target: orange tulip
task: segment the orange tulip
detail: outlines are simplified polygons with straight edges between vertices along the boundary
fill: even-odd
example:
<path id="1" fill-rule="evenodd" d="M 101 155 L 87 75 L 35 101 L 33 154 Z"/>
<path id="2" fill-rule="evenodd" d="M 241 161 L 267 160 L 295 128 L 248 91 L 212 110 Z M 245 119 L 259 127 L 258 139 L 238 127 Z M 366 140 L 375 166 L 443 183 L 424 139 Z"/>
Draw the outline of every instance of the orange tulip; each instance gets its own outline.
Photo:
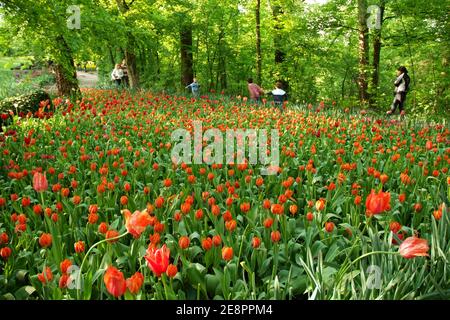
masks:
<path id="1" fill-rule="evenodd" d="M 129 291 L 133 294 L 137 294 L 139 291 L 141 287 L 144 282 L 144 277 L 140 272 L 136 272 L 135 274 L 126 280 L 126 285 Z"/>
<path id="2" fill-rule="evenodd" d="M 231 260 L 233 256 L 233 248 L 229 247 L 223 247 L 222 250 L 222 258 L 227 261 Z"/>
<path id="3" fill-rule="evenodd" d="M 298 209 L 297 205 L 294 204 L 294 205 L 289 206 L 289 210 L 292 215 L 295 215 L 297 213 Z"/>
<path id="4" fill-rule="evenodd" d="M 79 241 L 74 244 L 74 248 L 76 253 L 81 253 L 85 251 L 85 243 L 83 241 Z"/>
<path id="5" fill-rule="evenodd" d="M 410 237 L 403 241 L 399 248 L 399 252 L 403 257 L 408 259 L 420 256 L 428 256 L 428 252 L 429 248 L 427 239 L 421 239 L 417 237 Z"/>
<path id="6" fill-rule="evenodd" d="M 127 286 L 126 281 L 122 272 L 119 271 L 119 270 L 112 266 L 110 266 L 106 271 L 104 277 L 104 282 L 108 292 L 116 298 L 121 296 L 125 293 Z"/>
<path id="7" fill-rule="evenodd" d="M 114 243 L 118 241 L 118 239 L 113 239 L 116 238 L 119 236 L 119 232 L 115 230 L 108 230 L 105 235 L 105 238 L 108 239 L 112 239 L 114 240 L 109 240 L 106 242 L 110 243 Z"/>
<path id="8" fill-rule="evenodd" d="M 157 277 L 160 277 L 162 273 L 166 273 L 169 263 L 170 250 L 164 245 L 160 249 L 156 249 L 156 248 L 150 245 L 147 251 L 147 255 L 145 257 L 148 267 L 154 272 Z"/>
<path id="9" fill-rule="evenodd" d="M 277 230 L 271 232 L 271 238 L 272 242 L 276 243 L 280 241 L 281 237 L 281 235 L 279 231 Z"/>
<path id="10" fill-rule="evenodd" d="M 272 204 L 271 208 L 271 212 L 274 214 L 282 214 L 284 211 L 284 209 L 283 205 L 279 204 Z"/>
<path id="11" fill-rule="evenodd" d="M 140 236 L 145 230 L 150 223 L 151 222 L 151 218 L 147 211 L 145 210 L 141 212 L 142 211 L 135 211 L 132 215 L 129 210 L 123 210 L 124 216 L 125 216 L 126 224 L 127 231 L 135 238 L 139 238 Z"/>
<path id="12" fill-rule="evenodd" d="M 321 199 L 323 198 L 319 199 L 318 202 L 317 200 L 315 206 L 318 211 L 320 211 L 324 209 L 325 207 L 325 201 L 326 203 L 325 199 Z"/>
<path id="13" fill-rule="evenodd" d="M 388 192 L 383 192 L 380 190 L 377 195 L 373 189 L 370 194 L 367 198 L 366 200 L 366 204 L 367 216 L 370 216 L 379 214 L 385 211 L 390 210 L 390 193 Z"/>
<path id="14" fill-rule="evenodd" d="M 166 273 L 169 278 L 171 278 L 175 277 L 178 272 L 177 266 L 172 264 L 170 264 L 167 269 Z"/>
<path id="15" fill-rule="evenodd" d="M 52 238 L 51 234 L 45 233 L 44 233 L 40 236 L 39 241 L 39 243 L 41 247 L 46 248 L 50 246 L 51 246 L 52 242 Z"/>
<path id="16" fill-rule="evenodd" d="M 190 241 L 189 237 L 185 236 L 181 236 L 183 237 L 180 237 L 179 242 L 178 241 L 179 245 L 179 246 L 181 249 L 185 249 L 189 247 L 190 243 Z"/>
<path id="17" fill-rule="evenodd" d="M 242 203 L 240 206 L 240 210 L 244 213 L 248 212 L 250 209 L 250 203 L 246 202 Z"/>

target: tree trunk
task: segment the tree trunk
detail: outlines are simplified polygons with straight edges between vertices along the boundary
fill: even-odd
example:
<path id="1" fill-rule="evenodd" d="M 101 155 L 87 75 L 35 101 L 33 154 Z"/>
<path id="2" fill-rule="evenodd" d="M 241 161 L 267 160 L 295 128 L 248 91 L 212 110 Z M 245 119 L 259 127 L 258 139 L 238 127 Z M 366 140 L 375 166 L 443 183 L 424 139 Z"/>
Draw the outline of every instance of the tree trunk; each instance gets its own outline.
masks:
<path id="1" fill-rule="evenodd" d="M 181 67 L 181 79 L 182 85 L 186 86 L 186 85 L 191 83 L 193 79 L 194 74 L 193 73 L 193 57 L 192 46 L 193 42 L 192 37 L 192 26 L 188 24 L 184 24 L 180 30 L 180 45 Z"/>
<path id="2" fill-rule="evenodd" d="M 139 77 L 139 73 L 137 67 L 137 62 L 136 55 L 132 52 L 134 51 L 127 48 L 125 55 L 126 63 L 128 67 L 128 72 L 130 88 L 133 89 L 137 89 L 139 86 L 140 82 Z"/>
<path id="3" fill-rule="evenodd" d="M 227 89 L 227 80 L 226 61 L 226 57 L 225 55 L 221 55 L 219 59 L 219 68 L 218 73 L 219 77 L 218 81 L 220 84 L 221 89 L 223 90 Z"/>
<path id="4" fill-rule="evenodd" d="M 274 5 L 273 8 L 273 16 L 275 23 L 275 33 L 274 37 L 275 55 L 275 62 L 276 64 L 280 64 L 284 62 L 285 58 L 285 53 L 281 50 L 281 46 L 279 32 L 281 29 L 279 18 L 279 16 L 283 14 L 282 8 L 278 5 Z"/>
<path id="5" fill-rule="evenodd" d="M 279 79 L 275 79 L 282 82 L 284 90 L 288 91 L 289 84 L 285 76 L 286 72 L 285 67 L 284 69 L 283 63 L 286 58 L 285 54 L 281 48 L 281 43 L 280 39 L 281 39 L 280 31 L 282 28 L 280 22 L 280 17 L 283 13 L 282 7 L 278 5 L 274 5 L 272 11 L 273 9 L 274 27 L 275 30 L 274 35 L 275 59 L 276 70 L 275 71 L 275 76 Z"/>
<path id="6" fill-rule="evenodd" d="M 57 90 L 59 96 L 78 96 L 80 92 L 77 77 L 76 69 L 71 49 L 68 45 L 63 36 L 59 36 L 57 39 L 57 42 L 60 49 L 60 57 L 56 62 L 54 66 L 54 70 L 56 81 Z"/>
<path id="7" fill-rule="evenodd" d="M 372 93 L 370 97 L 370 105 L 374 107 L 377 103 L 376 99 L 378 96 L 379 78 L 379 74 L 380 70 L 379 69 L 381 56 L 382 38 L 382 25 L 384 16 L 385 6 L 385 0 L 381 0 L 380 5 L 380 28 L 375 29 L 374 33 L 373 46 L 372 77 Z"/>
<path id="8" fill-rule="evenodd" d="M 369 55 L 368 29 L 366 17 L 367 17 L 367 0 L 358 0 L 358 12 L 359 48 L 359 75 L 358 79 L 359 97 L 360 102 L 362 105 L 366 105 L 369 99 L 368 88 L 368 77 Z"/>
<path id="9" fill-rule="evenodd" d="M 115 66 L 115 60 L 113 52 L 111 47 L 108 47 L 109 51 L 109 56 L 112 67 L 112 70 Z"/>
<path id="10" fill-rule="evenodd" d="M 262 63 L 261 44 L 260 15 L 261 1 L 262 0 L 257 0 L 256 5 L 255 13 L 256 23 L 256 83 L 261 86 L 262 78 Z"/>
<path id="11" fill-rule="evenodd" d="M 125 51 L 125 58 L 128 69 L 129 83 L 131 89 L 137 89 L 140 83 L 139 78 L 139 72 L 137 66 L 137 61 L 135 51 L 135 38 L 131 32 L 127 32 L 127 45 Z M 130 10 L 130 6 L 132 2 L 128 4 L 123 0 L 116 0 L 117 6 L 121 14 L 125 14 L 126 12 Z"/>

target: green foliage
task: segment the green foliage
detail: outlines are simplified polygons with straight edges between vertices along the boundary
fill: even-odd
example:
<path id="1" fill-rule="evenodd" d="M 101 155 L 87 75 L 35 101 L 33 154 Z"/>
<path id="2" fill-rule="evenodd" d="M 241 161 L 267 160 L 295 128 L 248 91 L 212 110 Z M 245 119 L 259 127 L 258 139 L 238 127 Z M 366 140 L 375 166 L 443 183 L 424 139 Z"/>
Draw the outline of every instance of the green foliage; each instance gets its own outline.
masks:
<path id="1" fill-rule="evenodd" d="M 7 113 L 10 109 L 17 114 L 22 113 L 35 112 L 39 110 L 39 106 L 41 101 L 49 100 L 51 104 L 51 99 L 48 93 L 42 90 L 38 90 L 30 94 L 26 94 L 19 96 L 7 98 L 1 101 L 0 102 L 0 113 Z"/>
<path id="2" fill-rule="evenodd" d="M 64 65 L 67 74 L 73 74 L 69 61 L 72 56 L 77 62 L 92 61 L 99 67 L 101 87 L 110 87 L 110 74 L 114 64 L 123 60 L 127 50 L 132 50 L 135 55 L 141 86 L 156 91 L 187 93 L 180 81 L 180 29 L 187 27 L 193 30 L 193 69 L 201 85 L 202 95 L 213 90 L 234 94 L 247 95 L 246 79 L 251 76 L 255 77 L 256 67 L 255 10 L 256 0 L 231 0 L 221 1 L 199 0 L 131 1 L 81 0 L 77 2 L 81 11 L 81 30 L 67 29 L 67 7 L 73 3 L 67 0 L 56 2 L 52 0 L 12 0 L 3 9 L 5 20 L 1 27 L 0 43 L 5 54 L 33 54 L 37 60 L 50 59 Z M 313 5 L 291 0 L 262 1 L 261 12 L 262 87 L 267 90 L 273 87 L 275 80 L 282 78 L 288 81 L 291 100 L 301 103 L 324 101 L 336 101 L 341 108 L 354 107 L 358 104 L 358 25 L 356 1 L 335 0 Z M 368 86 L 377 110 L 385 110 L 391 105 L 395 69 L 404 64 L 410 71 L 412 81 L 406 104 L 407 112 L 417 114 L 448 114 L 450 76 L 448 72 L 450 56 L 449 21 L 443 13 L 447 11 L 445 2 L 437 0 L 402 0 L 394 1 L 368 0 L 367 5 L 386 5 L 381 32 L 382 45 L 378 87 Z M 285 53 L 284 63 L 275 63 L 275 49 Z M 374 29 L 369 35 L 371 65 L 373 51 Z M 278 5 L 284 12 L 274 19 L 274 9 Z"/>

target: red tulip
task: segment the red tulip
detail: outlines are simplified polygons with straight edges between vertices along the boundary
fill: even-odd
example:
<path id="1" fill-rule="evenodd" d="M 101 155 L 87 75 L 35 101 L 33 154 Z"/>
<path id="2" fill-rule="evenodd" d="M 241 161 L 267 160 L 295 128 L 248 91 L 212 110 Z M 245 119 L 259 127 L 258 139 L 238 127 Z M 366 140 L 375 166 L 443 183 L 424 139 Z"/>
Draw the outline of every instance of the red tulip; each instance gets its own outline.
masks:
<path id="1" fill-rule="evenodd" d="M 12 252 L 11 248 L 7 247 L 5 247 L 0 249 L 0 257 L 4 259 L 5 260 L 7 260 L 10 256 Z"/>
<path id="2" fill-rule="evenodd" d="M 408 259 L 420 256 L 428 256 L 428 252 L 429 248 L 427 239 L 421 239 L 417 237 L 410 237 L 403 241 L 402 243 L 399 247 L 399 252 L 403 257 Z"/>
<path id="3" fill-rule="evenodd" d="M 326 222 L 325 224 L 325 228 L 326 232 L 330 233 L 334 230 L 335 224 L 332 222 Z"/>
<path id="4" fill-rule="evenodd" d="M 158 249 L 150 245 L 147 251 L 147 255 L 145 257 L 148 267 L 154 272 L 157 277 L 160 277 L 162 273 L 166 272 L 167 268 L 168 268 L 169 262 L 170 251 L 165 244 L 160 248 Z"/>
<path id="5" fill-rule="evenodd" d="M 148 225 L 150 225 L 151 219 L 151 218 L 147 211 L 145 210 L 141 212 L 139 211 L 135 211 L 132 215 L 129 210 L 124 210 L 123 212 L 125 216 L 126 223 L 126 227 L 128 232 L 133 235 L 134 238 L 139 238 L 142 233 L 144 232 Z"/>
<path id="6" fill-rule="evenodd" d="M 252 247 L 256 249 L 257 248 L 259 247 L 261 243 L 261 239 L 258 237 L 253 237 L 252 242 Z"/>
<path id="7" fill-rule="evenodd" d="M 70 266 L 71 268 L 72 264 L 71 260 L 67 259 L 63 260 L 60 264 L 60 269 L 63 274 L 67 272 Z"/>
<path id="8" fill-rule="evenodd" d="M 125 292 L 127 287 L 125 278 L 124 277 L 123 273 L 119 271 L 119 270 L 112 266 L 110 266 L 106 271 L 104 277 L 104 282 L 108 292 L 116 298 L 122 296 Z"/>
<path id="9" fill-rule="evenodd" d="M 380 190 L 377 195 L 373 189 L 370 194 L 367 198 L 366 200 L 366 204 L 367 216 L 370 216 L 379 214 L 385 211 L 390 210 L 390 193 L 388 192 L 383 192 Z"/>
<path id="10" fill-rule="evenodd" d="M 33 187 L 36 192 L 43 192 L 47 190 L 48 188 L 48 182 L 45 174 L 44 174 L 37 172 L 36 172 L 33 177 Z"/>
<path id="11" fill-rule="evenodd" d="M 48 282 L 52 281 L 53 277 L 53 275 L 51 269 L 48 267 L 46 267 L 42 273 L 38 274 L 38 279 L 41 283 L 46 284 Z"/>
<path id="12" fill-rule="evenodd" d="M 4 232 L 0 234 L 0 245 L 3 244 L 7 244 L 9 240 L 8 234 Z"/>
<path id="13" fill-rule="evenodd" d="M 66 274 L 62 274 L 59 281 L 59 288 L 62 289 L 67 288 L 67 283 L 70 279 L 70 275 Z"/>
<path id="14" fill-rule="evenodd" d="M 209 237 L 207 238 L 202 240 L 202 248 L 206 251 L 210 250 L 211 249 L 213 244 L 212 240 L 213 239 Z"/>
<path id="15" fill-rule="evenodd" d="M 216 247 L 220 246 L 222 242 L 222 240 L 220 236 L 221 235 L 215 235 L 214 237 L 213 235 L 212 242 L 213 240 L 213 245 Z"/>

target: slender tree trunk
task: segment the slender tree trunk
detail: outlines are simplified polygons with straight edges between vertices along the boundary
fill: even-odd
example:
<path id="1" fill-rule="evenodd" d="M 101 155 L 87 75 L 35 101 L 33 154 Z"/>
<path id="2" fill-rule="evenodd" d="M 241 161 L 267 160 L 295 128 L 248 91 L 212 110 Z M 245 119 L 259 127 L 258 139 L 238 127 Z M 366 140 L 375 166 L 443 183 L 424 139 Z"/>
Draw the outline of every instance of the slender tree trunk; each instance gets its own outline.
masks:
<path id="1" fill-rule="evenodd" d="M 275 63 L 278 64 L 283 63 L 285 59 L 285 54 L 281 49 L 281 45 L 279 31 L 281 30 L 280 21 L 279 22 L 280 17 L 283 13 L 282 8 L 278 5 L 274 5 L 273 8 L 273 17 L 275 21 L 275 34 L 274 38 L 275 54 Z"/>
<path id="2" fill-rule="evenodd" d="M 280 38 L 281 40 L 280 30 L 282 29 L 280 21 L 280 17 L 283 13 L 282 7 L 279 5 L 273 5 L 273 16 L 275 24 L 274 40 L 275 52 L 275 58 L 276 72 L 275 76 L 277 76 L 279 81 L 283 83 L 284 90 L 288 91 L 289 84 L 287 80 L 285 75 L 286 71 L 283 65 L 286 57 L 284 53 L 281 48 L 281 43 Z"/>
<path id="3" fill-rule="evenodd" d="M 358 79 L 359 97 L 361 105 L 366 105 L 369 99 L 368 86 L 368 77 L 369 55 L 369 41 L 368 37 L 367 14 L 367 0 L 358 0 L 358 8 L 359 42 L 359 75 Z"/>
<path id="4" fill-rule="evenodd" d="M 379 81 L 379 75 L 380 71 L 379 69 L 381 56 L 382 38 L 382 25 L 384 16 L 385 6 L 385 0 L 381 0 L 379 8 L 380 8 L 380 28 L 375 29 L 374 33 L 373 46 L 372 77 L 372 93 L 370 97 L 370 105 L 374 107 L 377 103 Z"/>
<path id="5" fill-rule="evenodd" d="M 226 57 L 225 55 L 221 55 L 219 59 L 219 77 L 218 81 L 222 90 L 227 89 L 227 78 L 226 61 Z"/>
<path id="6" fill-rule="evenodd" d="M 180 30 L 180 45 L 181 67 L 181 79 L 182 85 L 186 86 L 186 85 L 191 83 L 193 79 L 194 75 L 193 70 L 193 57 L 192 46 L 193 42 L 192 37 L 192 26 L 188 24 L 184 24 Z"/>
<path id="7" fill-rule="evenodd" d="M 255 15 L 256 21 L 256 83 L 261 86 L 262 78 L 262 63 L 261 44 L 260 15 L 261 1 L 262 0 L 257 0 L 256 3 Z"/>
<path id="8" fill-rule="evenodd" d="M 57 42 L 60 49 L 60 58 L 56 62 L 54 68 L 57 90 L 59 96 L 75 96 L 79 95 L 80 91 L 78 83 L 76 69 L 73 57 L 72 51 L 62 35 L 57 38 Z"/>
<path id="9" fill-rule="evenodd" d="M 112 67 L 113 69 L 115 66 L 115 58 L 111 47 L 108 47 L 109 51 L 109 56 Z"/>

